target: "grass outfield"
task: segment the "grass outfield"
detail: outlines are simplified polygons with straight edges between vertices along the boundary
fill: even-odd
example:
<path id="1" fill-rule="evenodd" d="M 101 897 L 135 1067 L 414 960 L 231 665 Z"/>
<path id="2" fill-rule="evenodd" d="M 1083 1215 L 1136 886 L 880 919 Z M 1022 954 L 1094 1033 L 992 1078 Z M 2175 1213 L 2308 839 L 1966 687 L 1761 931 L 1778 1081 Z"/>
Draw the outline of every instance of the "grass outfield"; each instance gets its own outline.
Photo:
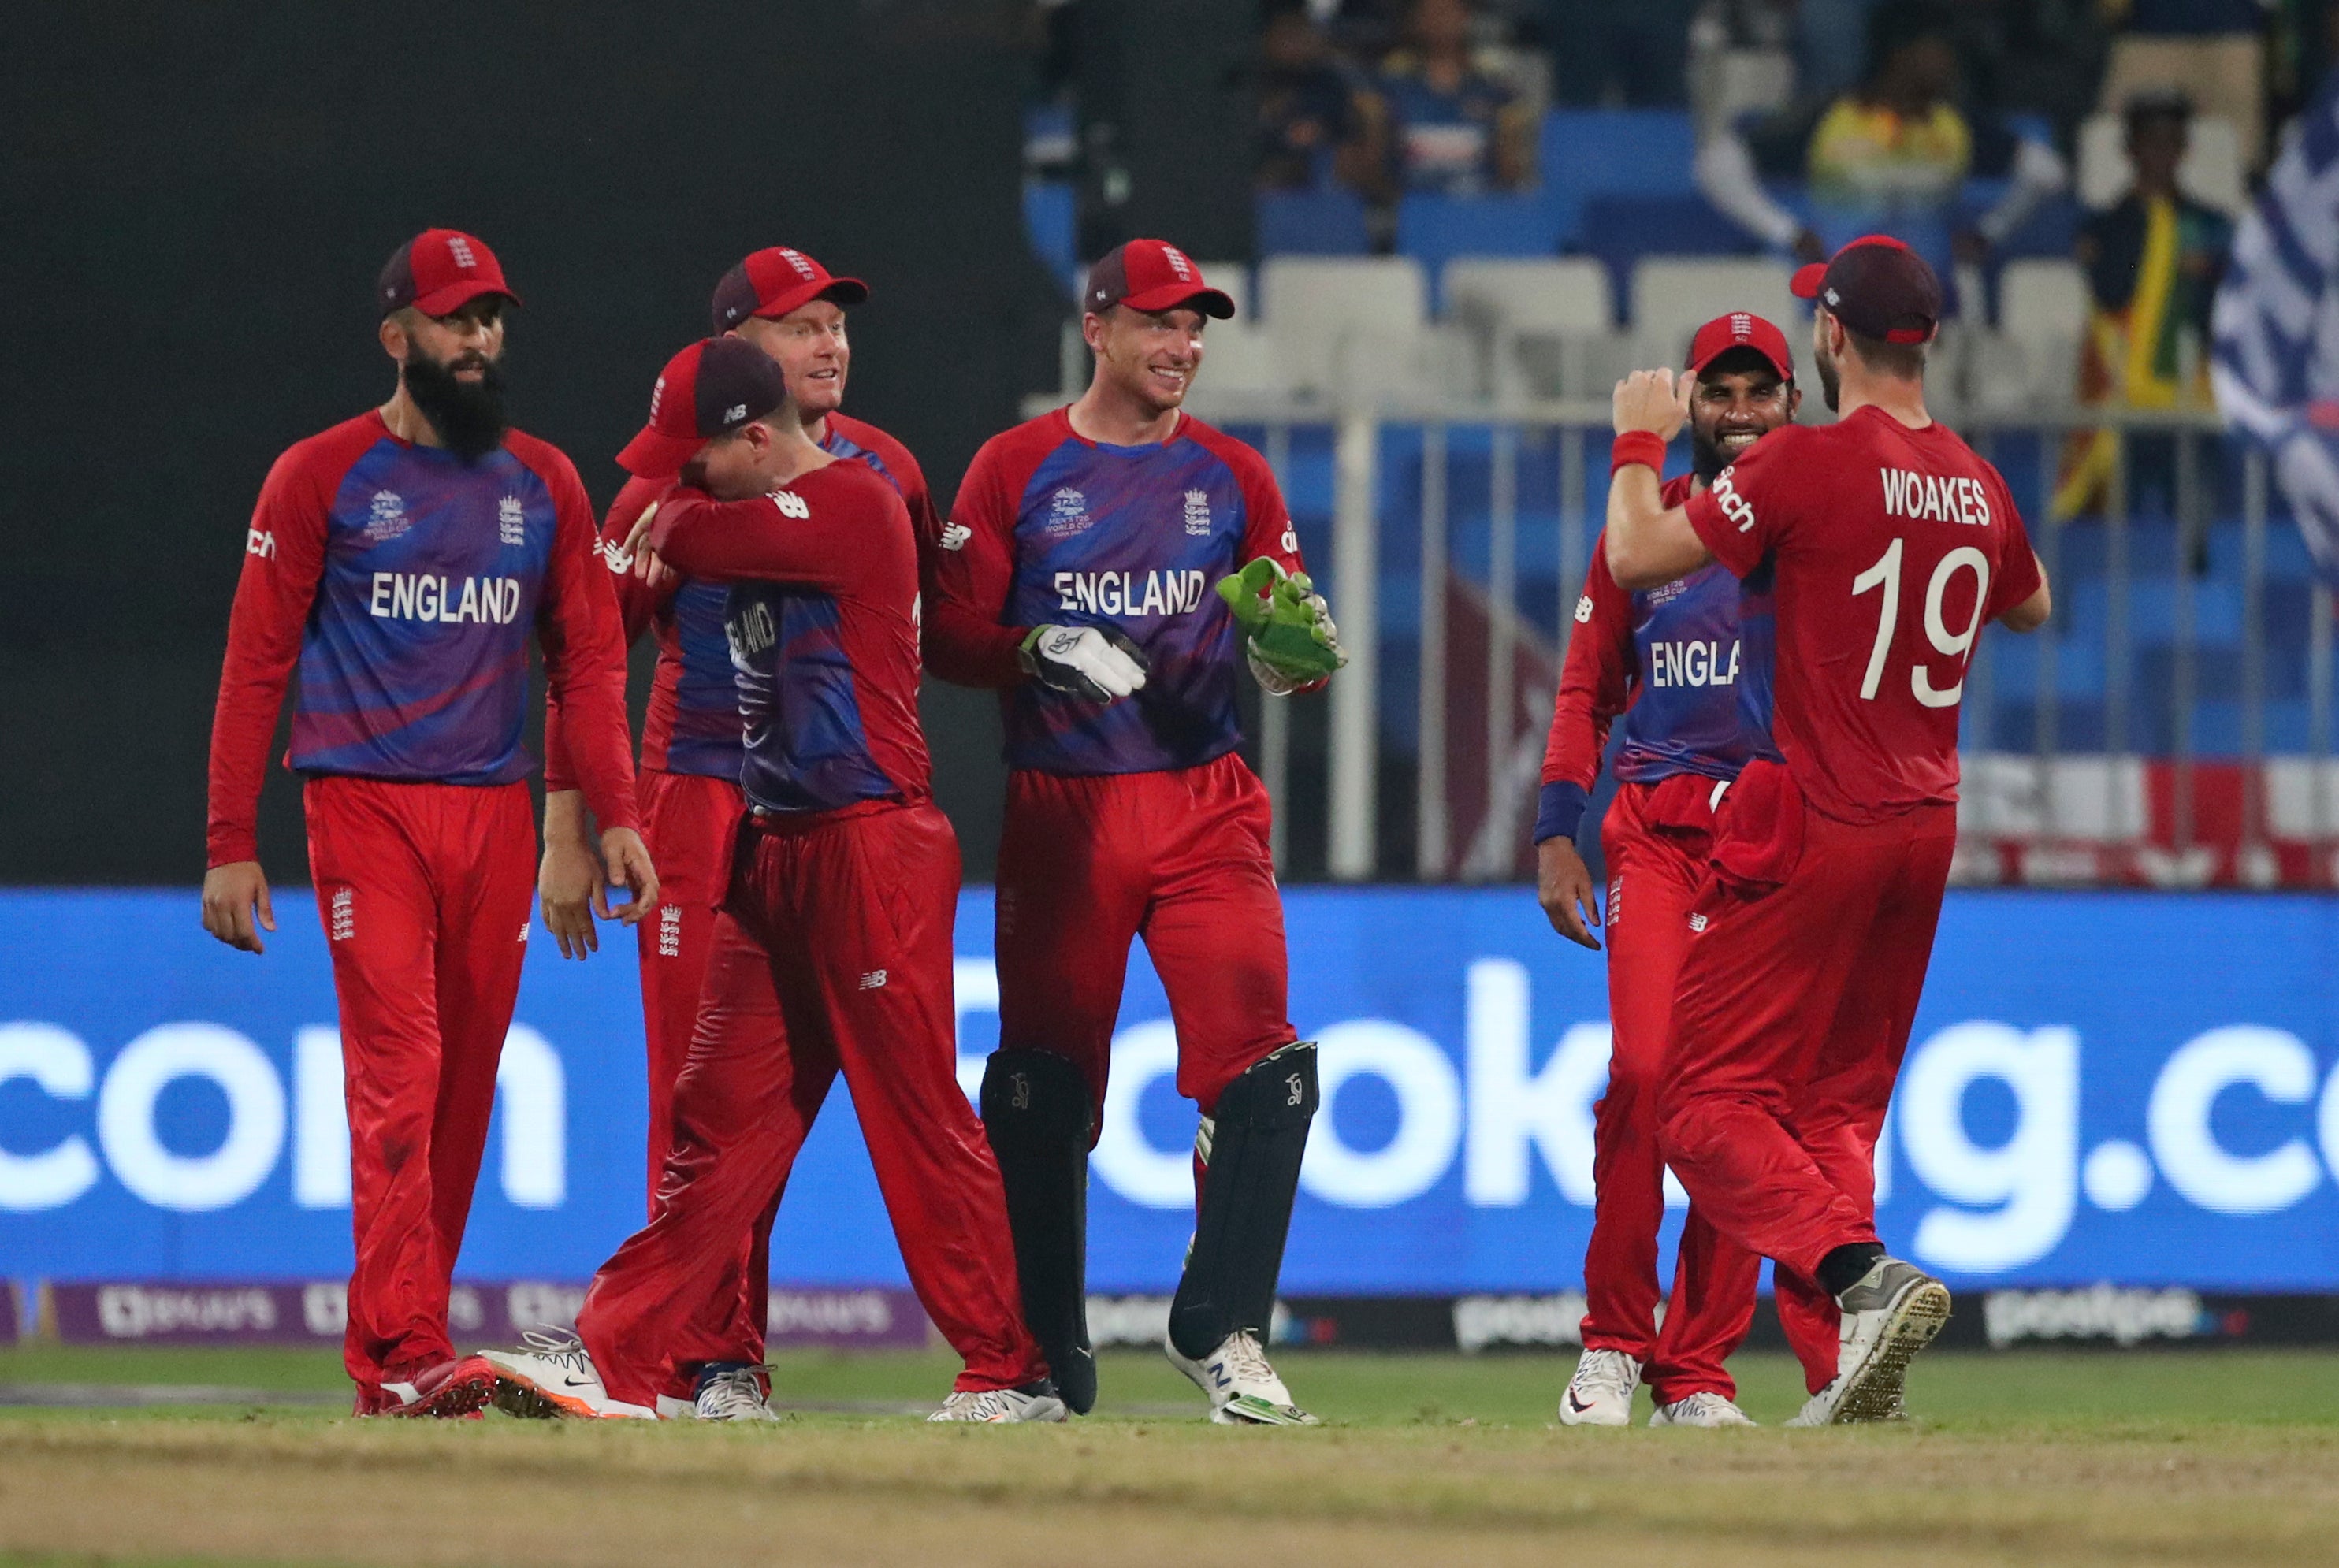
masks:
<path id="1" fill-rule="evenodd" d="M 1547 1425 L 1571 1358 L 1287 1353 L 1278 1361 L 1326 1428 L 1305 1432 L 1213 1429 L 1190 1387 L 1155 1356 L 1108 1354 L 1099 1414 L 1063 1428 L 939 1429 L 891 1411 L 938 1399 L 953 1365 L 943 1355 L 791 1355 L 775 1363 L 778 1397 L 806 1407 L 784 1425 L 753 1429 L 648 1424 L 350 1422 L 333 1404 L 0 1409 L 0 1563 L 1160 1563 L 1212 1552 L 1298 1563 L 1549 1563 L 1563 1552 L 1623 1564 L 1724 1553 L 1734 1568 L 1883 1550 L 1936 1563 L 2339 1562 L 2339 1353 L 1934 1354 L 1911 1378 L 1911 1427 L 1822 1432 L 1592 1432 Z M 0 1351 L 0 1390 L 70 1386 L 88 1402 L 101 1385 L 193 1385 L 294 1400 L 343 1390 L 334 1359 L 315 1353 L 25 1350 Z M 1793 1412 L 1801 1385 L 1785 1357 L 1741 1356 L 1745 1407 L 1769 1424 Z"/>

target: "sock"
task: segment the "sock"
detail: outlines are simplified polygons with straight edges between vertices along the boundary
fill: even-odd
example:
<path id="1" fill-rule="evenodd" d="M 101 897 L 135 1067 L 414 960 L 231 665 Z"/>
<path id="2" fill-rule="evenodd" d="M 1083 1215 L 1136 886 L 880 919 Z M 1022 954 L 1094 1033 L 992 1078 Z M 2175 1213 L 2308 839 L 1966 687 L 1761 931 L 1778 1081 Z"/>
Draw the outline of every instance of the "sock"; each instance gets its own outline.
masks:
<path id="1" fill-rule="evenodd" d="M 1878 1261 L 1888 1256 L 1886 1249 L 1878 1242 L 1848 1243 L 1831 1249 L 1821 1261 L 1815 1272 L 1817 1280 L 1831 1296 L 1840 1297 L 1861 1279 Z"/>

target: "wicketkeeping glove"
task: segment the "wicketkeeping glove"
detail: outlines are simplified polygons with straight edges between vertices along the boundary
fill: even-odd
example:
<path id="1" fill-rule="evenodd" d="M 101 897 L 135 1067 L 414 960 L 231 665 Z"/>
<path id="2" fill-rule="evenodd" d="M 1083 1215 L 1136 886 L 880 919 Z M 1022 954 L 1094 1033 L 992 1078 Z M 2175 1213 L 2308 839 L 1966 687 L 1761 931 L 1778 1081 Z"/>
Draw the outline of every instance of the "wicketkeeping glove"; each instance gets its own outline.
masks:
<path id="1" fill-rule="evenodd" d="M 1324 598 L 1313 591 L 1311 580 L 1306 573 L 1288 574 L 1273 557 L 1260 557 L 1215 585 L 1247 633 L 1247 660 L 1262 687 L 1272 695 L 1286 695 L 1320 684 L 1347 662 Z"/>
<path id="2" fill-rule="evenodd" d="M 1098 704 L 1130 695 L 1146 685 L 1147 663 L 1137 645 L 1116 628 L 1045 625 L 1033 627 L 1019 646 L 1019 658 L 1025 672 L 1050 687 Z"/>

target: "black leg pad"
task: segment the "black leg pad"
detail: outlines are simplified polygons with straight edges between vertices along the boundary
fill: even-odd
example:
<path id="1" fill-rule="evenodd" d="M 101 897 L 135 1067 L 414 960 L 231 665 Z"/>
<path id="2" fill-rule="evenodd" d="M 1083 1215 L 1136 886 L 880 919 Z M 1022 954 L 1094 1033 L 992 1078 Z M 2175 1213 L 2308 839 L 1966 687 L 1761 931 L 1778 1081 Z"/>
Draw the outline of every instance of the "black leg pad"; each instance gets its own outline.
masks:
<path id="1" fill-rule="evenodd" d="M 1170 1313 L 1170 1336 L 1181 1356 L 1199 1360 L 1236 1330 L 1248 1328 L 1264 1339 L 1268 1329 L 1307 1138 L 1319 1100 L 1316 1045 L 1303 1040 L 1278 1050 L 1250 1067 L 1222 1091 L 1213 1118 L 1205 1119 L 1196 1148 L 1206 1167 L 1194 1239 Z"/>
<path id="2" fill-rule="evenodd" d="M 1046 1356 L 1058 1393 L 1074 1413 L 1087 1414 L 1096 1398 L 1096 1369 L 1085 1319 L 1085 1199 L 1090 1138 L 1095 1111 L 1085 1078 L 1068 1058 L 1048 1051 L 1001 1049 L 989 1058 L 980 1094 L 980 1108 L 987 1136 L 1001 1171 L 1021 1283 L 1025 1322 Z"/>

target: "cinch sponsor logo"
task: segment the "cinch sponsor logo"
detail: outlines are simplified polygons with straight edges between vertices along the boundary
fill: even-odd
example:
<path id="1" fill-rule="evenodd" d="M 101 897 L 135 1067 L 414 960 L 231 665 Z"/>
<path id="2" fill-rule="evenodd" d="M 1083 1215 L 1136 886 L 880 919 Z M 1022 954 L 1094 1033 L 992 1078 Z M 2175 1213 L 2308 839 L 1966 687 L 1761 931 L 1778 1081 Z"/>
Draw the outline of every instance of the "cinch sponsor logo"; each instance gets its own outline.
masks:
<path id="1" fill-rule="evenodd" d="M 1986 527 L 1993 520 L 1985 487 L 1979 479 L 1963 477 L 1945 478 L 1910 470 L 1880 468 L 1886 513 L 1918 520 L 1936 520 Z"/>
<path id="2" fill-rule="evenodd" d="M 1724 685 L 1733 684 L 1740 668 L 1741 646 L 1735 639 L 1729 646 L 1726 657 L 1719 640 L 1682 642 L 1659 642 L 1650 645 L 1651 684 L 1657 687 Z"/>
<path id="3" fill-rule="evenodd" d="M 1725 517 L 1736 524 L 1741 533 L 1752 530 L 1756 521 L 1754 510 L 1744 497 L 1735 490 L 1733 478 L 1730 470 L 1726 468 L 1714 481 L 1710 492 Z"/>
<path id="4" fill-rule="evenodd" d="M 1190 613 L 1200 606 L 1209 574 L 1199 569 L 1170 572 L 1150 571 L 1140 579 L 1130 571 L 1061 572 L 1054 575 L 1053 587 L 1063 610 L 1137 616 Z"/>
<path id="5" fill-rule="evenodd" d="M 277 553 L 277 544 L 272 531 L 263 531 L 255 528 L 247 530 L 247 554 L 259 557 L 264 559 L 274 559 Z"/>
<path id="6" fill-rule="evenodd" d="M 373 574 L 369 609 L 375 617 L 450 624 L 466 622 L 508 624 L 517 619 L 522 596 L 520 581 L 515 577 L 465 577 L 458 592 L 449 577 L 439 575 L 380 572 Z"/>

